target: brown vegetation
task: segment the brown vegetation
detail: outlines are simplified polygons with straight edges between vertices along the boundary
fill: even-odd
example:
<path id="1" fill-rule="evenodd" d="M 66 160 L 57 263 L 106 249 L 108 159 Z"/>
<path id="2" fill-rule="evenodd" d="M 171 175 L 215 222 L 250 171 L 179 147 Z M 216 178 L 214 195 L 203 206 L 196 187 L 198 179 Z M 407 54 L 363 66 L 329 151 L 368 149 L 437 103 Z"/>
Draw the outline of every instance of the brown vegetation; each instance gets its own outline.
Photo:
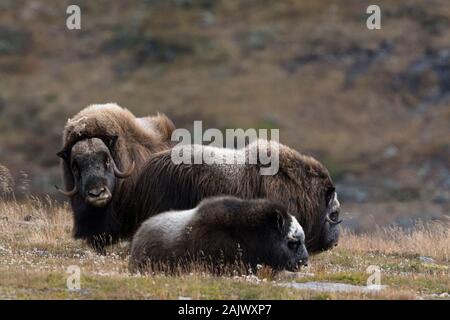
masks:
<path id="1" fill-rule="evenodd" d="M 106 256 L 98 255 L 84 244 L 71 238 L 71 218 L 67 206 L 62 206 L 49 199 L 31 199 L 25 203 L 0 203 L 0 298 L 33 298 L 56 299 L 60 298 L 135 299 L 149 298 L 164 299 L 176 299 L 182 297 L 198 299 L 356 299 L 364 298 L 375 299 L 405 299 L 449 297 L 450 291 L 450 235 L 447 227 L 437 224 L 423 225 L 411 233 L 406 231 L 381 229 L 372 234 L 356 235 L 344 230 L 340 245 L 334 250 L 311 257 L 310 265 L 302 274 L 291 276 L 289 280 L 277 280 L 269 268 L 263 268 L 254 276 L 243 276 L 238 267 L 227 276 L 217 277 L 207 273 L 200 265 L 191 273 L 172 276 L 159 272 L 142 275 L 131 275 L 128 271 L 128 245 L 123 243 L 109 248 Z M 281 282 L 292 281 L 302 282 L 309 281 L 337 282 L 364 286 L 367 278 L 366 269 L 369 265 L 379 265 L 382 271 L 382 283 L 390 287 L 377 293 L 349 293 L 302 291 L 278 286 Z M 82 291 L 70 292 L 66 289 L 67 269 L 71 265 L 80 265 Z"/>
<path id="2" fill-rule="evenodd" d="M 8 168 L 0 164 L 0 200 L 3 199 L 3 200 L 12 199 L 14 198 L 14 187 L 15 183 L 13 178 Z"/>

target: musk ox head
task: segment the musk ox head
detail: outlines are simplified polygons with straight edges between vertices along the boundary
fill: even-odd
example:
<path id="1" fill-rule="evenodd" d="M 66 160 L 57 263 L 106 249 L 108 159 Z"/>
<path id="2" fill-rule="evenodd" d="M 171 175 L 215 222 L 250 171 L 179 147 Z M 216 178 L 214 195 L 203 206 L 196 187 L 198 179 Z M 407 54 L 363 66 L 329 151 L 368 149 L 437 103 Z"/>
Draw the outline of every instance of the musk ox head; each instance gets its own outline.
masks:
<path id="1" fill-rule="evenodd" d="M 124 179 L 131 175 L 134 169 L 134 163 L 125 171 L 120 170 L 111 153 L 117 140 L 117 135 L 112 137 L 96 138 L 92 138 L 79 141 L 72 146 L 70 150 L 66 150 L 60 151 L 57 155 L 63 159 L 70 170 L 73 188 L 68 191 L 59 190 L 61 193 L 67 196 L 72 197 L 76 196 L 84 200 L 85 205 L 100 208 L 105 207 L 111 202 L 113 194 L 119 179 Z"/>
<path id="2" fill-rule="evenodd" d="M 337 245 L 340 231 L 339 224 L 343 221 L 340 217 L 340 204 L 337 197 L 337 194 L 334 187 L 330 187 L 326 194 L 325 201 L 326 205 L 324 217 L 326 222 L 324 223 L 323 228 L 324 229 L 321 244 L 322 250 L 326 250 L 336 245 Z"/>
<path id="3" fill-rule="evenodd" d="M 307 241 L 308 250 L 311 252 L 321 252 L 335 247 L 338 243 L 340 231 L 340 224 L 342 220 L 340 217 L 340 206 L 334 186 L 332 184 L 326 188 L 324 192 L 319 192 L 320 197 L 319 200 L 319 207 L 317 216 L 318 218 L 312 229 L 311 235 Z"/>
<path id="4" fill-rule="evenodd" d="M 275 269 L 280 270 L 287 269 L 285 270 L 294 271 L 307 264 L 309 256 L 305 244 L 305 233 L 295 217 L 287 213 L 284 207 L 277 205 L 272 214 L 272 221 L 269 221 L 268 228 L 260 241 L 259 240 L 258 245 L 263 247 L 266 246 L 265 251 L 266 254 L 261 254 L 264 258 L 262 262 L 271 266 Z"/>
<path id="5" fill-rule="evenodd" d="M 284 145 L 279 145 L 280 151 L 280 172 L 273 178 L 265 178 L 265 191 L 268 198 L 274 199 L 286 204 L 289 211 L 294 213 L 295 216 L 304 229 L 306 237 L 306 245 L 309 253 L 316 253 L 330 249 L 337 245 L 339 239 L 340 227 L 339 225 L 342 221 L 339 216 L 340 212 L 340 206 L 335 188 L 330 173 L 324 165 L 314 158 L 310 156 L 304 155 Z"/>

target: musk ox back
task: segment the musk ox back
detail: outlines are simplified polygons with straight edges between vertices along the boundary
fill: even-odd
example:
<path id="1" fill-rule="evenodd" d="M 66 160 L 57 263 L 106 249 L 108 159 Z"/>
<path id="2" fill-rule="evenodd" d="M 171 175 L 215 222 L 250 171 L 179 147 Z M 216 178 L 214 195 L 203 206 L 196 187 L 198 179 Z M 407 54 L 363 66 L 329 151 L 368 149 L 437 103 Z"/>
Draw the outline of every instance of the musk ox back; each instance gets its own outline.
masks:
<path id="1" fill-rule="evenodd" d="M 162 268 L 172 270 L 176 269 L 189 270 L 193 263 L 201 263 L 203 267 L 210 268 L 215 271 L 228 265 L 242 265 L 246 267 L 256 268 L 257 264 L 263 264 L 268 265 L 278 270 L 283 269 L 294 270 L 307 263 L 308 255 L 304 242 L 305 238 L 302 228 L 294 217 L 288 213 L 282 205 L 266 199 L 244 200 L 233 197 L 214 197 L 203 200 L 196 208 L 185 211 L 171 211 L 159 214 L 150 218 L 143 223 L 133 238 L 131 249 L 130 264 L 130 270 L 143 272 Z"/>
<path id="2" fill-rule="evenodd" d="M 83 110 L 73 118 L 69 119 L 64 129 L 62 150 L 57 155 L 62 158 L 62 167 L 65 190 L 60 190 L 63 194 L 70 197 L 74 218 L 74 237 L 87 239 L 90 244 L 100 249 L 106 244 L 122 236 L 121 232 L 127 232 L 122 227 L 119 211 L 126 208 L 128 196 L 140 169 L 146 160 L 153 153 L 166 149 L 171 146 L 170 137 L 174 127 L 171 121 L 163 115 L 152 116 L 143 118 L 136 118 L 131 112 L 113 103 L 103 105 L 92 105 Z"/>
<path id="3" fill-rule="evenodd" d="M 241 153 L 247 156 L 263 148 L 262 152 L 275 152 L 274 147 L 279 153 L 279 171 L 274 175 L 260 175 L 261 163 L 229 165 L 223 164 L 174 164 L 172 160 L 172 152 L 180 152 L 179 147 L 193 155 L 203 152 L 215 153 L 218 158 L 224 153 L 223 149 L 196 145 L 186 146 L 178 146 L 170 150 L 153 155 L 143 168 L 132 193 L 138 195 L 141 200 L 136 202 L 127 224 L 131 225 L 136 221 L 143 221 L 148 217 L 164 211 L 172 210 L 183 210 L 193 208 L 202 200 L 208 197 L 222 195 L 230 195 L 246 199 L 265 198 L 282 203 L 286 206 L 288 211 L 293 213 L 305 231 L 307 248 L 310 253 L 318 252 L 332 248 L 337 243 L 339 235 L 339 215 L 340 207 L 332 180 L 326 168 L 315 159 L 301 154 L 285 146 L 272 141 L 258 140 L 243 149 L 234 151 L 239 159 Z"/>
<path id="4" fill-rule="evenodd" d="M 15 183 L 13 178 L 8 168 L 2 165 L 0 165 L 0 200 L 13 200 L 14 198 L 14 187 Z"/>

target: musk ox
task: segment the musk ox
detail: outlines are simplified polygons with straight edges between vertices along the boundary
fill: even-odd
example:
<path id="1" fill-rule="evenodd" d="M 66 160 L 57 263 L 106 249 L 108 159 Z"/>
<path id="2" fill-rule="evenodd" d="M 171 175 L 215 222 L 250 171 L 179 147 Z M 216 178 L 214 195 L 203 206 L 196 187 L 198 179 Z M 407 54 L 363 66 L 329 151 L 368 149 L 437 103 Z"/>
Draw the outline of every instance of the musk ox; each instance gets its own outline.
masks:
<path id="1" fill-rule="evenodd" d="M 171 146 L 170 138 L 175 125 L 165 116 L 160 114 L 143 118 L 136 118 L 131 112 L 114 104 L 89 106 L 67 122 L 63 134 L 63 148 L 57 155 L 62 158 L 62 166 L 64 185 L 67 191 L 59 190 L 65 195 L 70 197 L 74 220 L 74 237 L 86 239 L 92 246 L 100 249 L 110 241 L 115 241 L 110 237 L 121 236 L 124 231 L 120 222 L 119 212 L 123 212 L 127 204 L 127 200 L 140 168 L 149 156 L 156 152 L 167 149 Z"/>
<path id="2" fill-rule="evenodd" d="M 286 269 L 293 271 L 306 264 L 308 259 L 308 255 L 305 245 L 305 236 L 302 228 L 294 216 L 288 214 L 284 206 L 273 201 L 265 199 L 244 200 L 233 197 L 213 197 L 203 200 L 196 208 L 185 211 L 170 211 L 158 214 L 144 221 L 133 238 L 129 265 L 132 272 L 143 271 L 160 267 L 168 268 L 172 270 L 177 267 L 187 271 L 193 262 L 202 262 L 216 270 L 224 265 L 242 265 L 255 269 L 258 263 L 268 265 L 277 270 Z"/>
<path id="3" fill-rule="evenodd" d="M 2 165 L 0 165 L 0 200 L 13 200 L 14 198 L 14 187 L 15 183 L 13 178 L 8 168 Z"/>
<path id="4" fill-rule="evenodd" d="M 306 236 L 306 245 L 309 252 L 314 253 L 329 249 L 336 245 L 339 238 L 340 206 L 334 186 L 328 170 L 314 158 L 301 154 L 281 144 L 271 141 L 257 140 L 245 148 L 233 151 L 201 145 L 178 146 L 151 156 L 141 171 L 132 193 L 136 198 L 132 211 L 122 222 L 122 228 L 137 228 L 140 222 L 155 214 L 171 210 L 184 210 L 196 207 L 199 202 L 207 197 L 223 195 L 237 196 L 244 199 L 265 198 L 279 202 L 285 205 L 288 211 L 293 213 L 303 228 Z M 215 154 L 215 158 L 233 152 L 238 159 L 244 156 L 248 158 L 254 153 L 263 152 L 279 152 L 279 171 L 274 175 L 261 175 L 259 170 L 263 165 L 259 162 L 255 164 L 191 164 L 187 163 L 175 164 L 172 160 L 172 153 L 180 152 L 179 147 L 183 153 L 189 151 L 192 157 L 199 153 Z"/>

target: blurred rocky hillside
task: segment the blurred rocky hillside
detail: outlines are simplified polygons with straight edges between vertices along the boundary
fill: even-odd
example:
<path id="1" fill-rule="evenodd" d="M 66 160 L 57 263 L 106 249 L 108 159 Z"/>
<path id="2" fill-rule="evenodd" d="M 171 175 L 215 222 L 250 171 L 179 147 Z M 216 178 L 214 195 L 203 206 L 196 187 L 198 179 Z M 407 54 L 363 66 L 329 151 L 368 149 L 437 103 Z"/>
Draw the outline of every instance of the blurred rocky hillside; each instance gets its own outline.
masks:
<path id="1" fill-rule="evenodd" d="M 60 182 L 58 160 L 55 155 L 60 145 L 62 129 L 66 119 L 88 104 L 114 101 L 140 115 L 162 111 L 172 118 L 177 126 L 191 128 L 194 120 L 204 120 L 204 127 L 229 128 L 280 128 L 281 141 L 302 152 L 312 154 L 327 165 L 335 179 L 342 201 L 350 212 L 347 222 L 357 229 L 362 221 L 369 225 L 415 218 L 443 219 L 450 209 L 450 4 L 448 0 L 417 0 L 377 1 L 382 10 L 382 30 L 371 31 L 366 28 L 366 11 L 369 1 L 353 0 L 342 1 L 232 0 L 70 1 L 0 0 L 0 162 L 11 170 L 16 181 L 17 195 L 30 193 L 53 194 L 53 185 Z M 69 4 L 78 4 L 82 11 L 82 31 L 69 31 L 66 27 L 66 9 Z"/>

